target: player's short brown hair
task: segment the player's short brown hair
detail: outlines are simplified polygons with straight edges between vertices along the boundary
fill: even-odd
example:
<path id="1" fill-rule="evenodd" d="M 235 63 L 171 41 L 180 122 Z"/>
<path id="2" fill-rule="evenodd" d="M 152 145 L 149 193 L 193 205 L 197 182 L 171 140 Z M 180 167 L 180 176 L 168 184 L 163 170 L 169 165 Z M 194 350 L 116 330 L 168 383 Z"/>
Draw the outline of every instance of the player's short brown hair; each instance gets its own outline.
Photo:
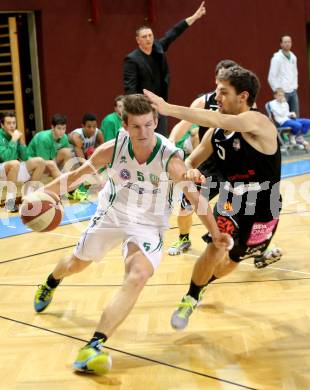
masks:
<path id="1" fill-rule="evenodd" d="M 128 114 L 138 116 L 150 113 L 152 112 L 154 119 L 155 120 L 156 120 L 158 115 L 156 110 L 155 109 L 151 104 L 150 100 L 144 95 L 140 94 L 129 94 L 131 95 L 126 95 L 123 100 L 124 108 L 122 115 L 122 119 L 124 123 L 128 124 Z"/>
<path id="2" fill-rule="evenodd" d="M 252 107 L 255 101 L 260 88 L 260 82 L 257 76 L 251 71 L 240 66 L 235 66 L 224 70 L 217 75 L 217 80 L 222 81 L 222 80 L 227 81 L 235 88 L 237 95 L 245 91 L 249 94 L 247 101 L 248 106 Z"/>

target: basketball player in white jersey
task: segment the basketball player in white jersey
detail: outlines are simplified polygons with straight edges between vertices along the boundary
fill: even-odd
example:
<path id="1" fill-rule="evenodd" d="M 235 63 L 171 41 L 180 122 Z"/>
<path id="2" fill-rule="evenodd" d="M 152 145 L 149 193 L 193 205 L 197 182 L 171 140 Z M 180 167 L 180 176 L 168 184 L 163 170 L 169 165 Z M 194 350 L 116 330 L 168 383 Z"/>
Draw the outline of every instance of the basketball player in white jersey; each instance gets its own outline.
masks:
<path id="1" fill-rule="evenodd" d="M 74 146 L 74 149 L 76 156 L 82 159 L 88 159 L 91 155 L 96 147 L 100 146 L 104 141 L 103 136 L 101 132 L 97 127 L 97 118 L 94 114 L 90 113 L 85 113 L 82 119 L 82 128 L 75 129 L 70 133 L 69 138 L 70 143 Z"/>
<path id="2" fill-rule="evenodd" d="M 162 256 L 163 232 L 168 226 L 174 184 L 178 183 L 199 214 L 200 219 L 212 234 L 213 241 L 217 247 L 227 249 L 231 246 L 231 240 L 227 234 L 220 233 L 210 209 L 205 199 L 199 195 L 193 182 L 183 182 L 186 171 L 181 150 L 177 148 L 166 138 L 153 132 L 157 125 L 157 113 L 152 107 L 149 100 L 141 94 L 125 96 L 124 103 L 123 124 L 126 131 L 120 131 L 116 139 L 110 141 L 97 148 L 92 157 L 79 168 L 55 180 L 45 188 L 59 194 L 64 180 L 69 187 L 78 185 L 86 174 L 95 173 L 102 167 L 107 167 L 109 179 L 99 195 L 98 208 L 70 258 L 61 260 L 43 285 L 39 286 L 35 296 L 34 307 L 37 312 L 41 312 L 50 304 L 55 289 L 63 278 L 83 270 L 93 261 L 100 261 L 109 250 L 121 243 L 125 265 L 125 275 L 123 285 L 103 312 L 93 337 L 79 352 L 74 364 L 74 369 L 84 372 L 106 373 L 111 367 L 111 358 L 104 348 L 104 344 L 131 311 L 143 287 L 159 265 Z M 205 210 L 201 214 L 198 210 Z"/>
<path id="3" fill-rule="evenodd" d="M 82 119 L 82 127 L 74 130 L 69 134 L 69 140 L 74 150 L 76 157 L 78 157 L 80 165 L 86 160 L 90 158 L 96 148 L 101 145 L 104 141 L 103 135 L 97 127 L 97 118 L 95 114 L 91 113 L 85 113 Z M 73 200 L 86 201 L 88 200 L 88 191 L 87 186 L 85 186 L 83 182 L 75 191 L 69 194 L 68 198 Z"/>

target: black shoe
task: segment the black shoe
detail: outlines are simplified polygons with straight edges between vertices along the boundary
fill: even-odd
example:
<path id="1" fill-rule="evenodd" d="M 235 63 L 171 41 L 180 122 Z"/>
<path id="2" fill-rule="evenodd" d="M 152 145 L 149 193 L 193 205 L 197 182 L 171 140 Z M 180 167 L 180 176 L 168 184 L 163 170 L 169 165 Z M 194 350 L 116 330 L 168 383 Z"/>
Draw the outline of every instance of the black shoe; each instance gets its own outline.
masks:
<path id="1" fill-rule="evenodd" d="M 276 247 L 271 249 L 267 249 L 263 254 L 264 255 L 254 257 L 254 266 L 259 269 L 267 267 L 267 266 L 276 262 L 280 260 L 283 254 L 282 250 Z"/>

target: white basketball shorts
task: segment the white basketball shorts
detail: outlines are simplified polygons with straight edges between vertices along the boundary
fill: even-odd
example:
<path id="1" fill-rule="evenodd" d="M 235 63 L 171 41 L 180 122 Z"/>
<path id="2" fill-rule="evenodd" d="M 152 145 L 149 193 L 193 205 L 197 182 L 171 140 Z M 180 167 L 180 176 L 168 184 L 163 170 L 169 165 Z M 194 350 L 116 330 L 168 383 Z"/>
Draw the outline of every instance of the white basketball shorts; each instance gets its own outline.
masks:
<path id="1" fill-rule="evenodd" d="M 130 224 L 126 221 L 122 221 L 122 217 L 118 215 L 116 221 L 115 214 L 109 212 L 110 209 L 106 210 L 98 209 L 90 221 L 88 226 L 82 235 L 74 251 L 74 256 L 81 260 L 90 261 L 98 261 L 102 260 L 106 253 L 118 245 L 122 244 L 122 251 L 123 257 L 125 260 L 128 252 L 128 243 L 132 243 L 136 244 L 153 266 L 154 270 L 159 266 L 162 257 L 163 237 L 163 230 L 156 227 L 136 224 Z"/>

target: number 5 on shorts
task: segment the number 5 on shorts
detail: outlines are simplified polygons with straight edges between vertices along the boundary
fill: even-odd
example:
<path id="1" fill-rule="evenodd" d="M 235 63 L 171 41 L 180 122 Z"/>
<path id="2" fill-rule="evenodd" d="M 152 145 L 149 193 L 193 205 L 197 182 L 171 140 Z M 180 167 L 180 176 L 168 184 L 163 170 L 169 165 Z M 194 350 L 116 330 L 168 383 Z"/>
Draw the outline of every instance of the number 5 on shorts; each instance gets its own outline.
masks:
<path id="1" fill-rule="evenodd" d="M 146 251 L 149 251 L 151 244 L 147 242 L 145 242 L 144 241 L 143 246 Z"/>

